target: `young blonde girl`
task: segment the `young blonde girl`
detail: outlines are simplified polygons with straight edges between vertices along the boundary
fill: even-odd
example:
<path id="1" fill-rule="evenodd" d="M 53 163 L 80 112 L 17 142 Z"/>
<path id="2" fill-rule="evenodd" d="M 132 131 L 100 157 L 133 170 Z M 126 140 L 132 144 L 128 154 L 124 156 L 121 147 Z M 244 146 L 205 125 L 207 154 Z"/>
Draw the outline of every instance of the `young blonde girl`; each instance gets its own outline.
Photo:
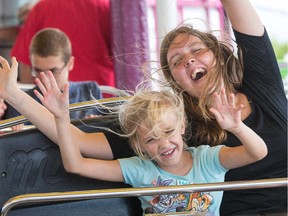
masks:
<path id="1" fill-rule="evenodd" d="M 69 110 L 69 83 L 65 85 L 63 93 L 58 88 L 52 72 L 41 72 L 42 83 L 39 79 L 35 80 L 42 93 L 35 91 L 36 95 L 46 107 L 54 116 L 58 137 L 58 141 L 64 166 L 68 172 L 92 178 L 109 181 L 123 181 L 135 187 L 145 187 L 214 182 L 223 182 L 226 171 L 235 168 L 249 164 L 262 159 L 268 153 L 264 141 L 241 121 L 241 111 L 243 104 L 235 108 L 235 99 L 233 94 L 226 96 L 224 89 L 214 95 L 213 105 L 210 109 L 222 128 L 231 132 L 241 140 L 244 145 L 232 148 L 221 145 L 214 147 L 203 145 L 197 148 L 192 147 L 187 148 L 183 138 L 185 131 L 185 114 L 183 101 L 180 97 L 167 91 L 139 91 L 124 104 L 119 107 L 119 120 L 125 136 L 129 138 L 132 147 L 138 156 L 114 160 L 102 160 L 83 157 L 72 132 L 69 128 L 70 123 Z M 147 196 L 141 197 L 143 210 L 152 206 L 153 212 L 175 212 L 180 207 L 193 212 L 204 212 L 218 216 L 222 192 L 182 194 Z M 205 200 L 205 205 L 200 204 L 195 200 Z"/>

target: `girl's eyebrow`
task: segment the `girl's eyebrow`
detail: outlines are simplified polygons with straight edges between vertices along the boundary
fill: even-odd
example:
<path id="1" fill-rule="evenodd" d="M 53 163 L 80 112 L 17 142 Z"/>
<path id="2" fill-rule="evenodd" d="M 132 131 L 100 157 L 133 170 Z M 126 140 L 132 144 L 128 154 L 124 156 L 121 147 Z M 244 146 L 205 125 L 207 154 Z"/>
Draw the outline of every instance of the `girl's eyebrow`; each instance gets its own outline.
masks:
<path id="1" fill-rule="evenodd" d="M 174 58 L 178 57 L 179 56 L 181 55 L 177 52 L 178 53 L 176 53 L 173 55 L 168 59 L 168 63 L 172 62 Z"/>
<path id="2" fill-rule="evenodd" d="M 144 137 L 142 140 L 145 145 L 147 143 L 152 139 L 154 138 L 150 136 L 148 137 Z"/>
<path id="3" fill-rule="evenodd" d="M 170 63 L 173 59 L 174 58 L 181 55 L 179 52 L 177 52 L 171 56 L 168 60 L 168 63 Z M 190 44 L 188 44 L 190 45 L 186 47 L 189 49 L 194 46 L 198 44 L 202 44 L 203 43 L 196 41 L 198 42 L 193 42 Z M 179 46 L 179 48 L 182 48 L 184 46 Z"/>

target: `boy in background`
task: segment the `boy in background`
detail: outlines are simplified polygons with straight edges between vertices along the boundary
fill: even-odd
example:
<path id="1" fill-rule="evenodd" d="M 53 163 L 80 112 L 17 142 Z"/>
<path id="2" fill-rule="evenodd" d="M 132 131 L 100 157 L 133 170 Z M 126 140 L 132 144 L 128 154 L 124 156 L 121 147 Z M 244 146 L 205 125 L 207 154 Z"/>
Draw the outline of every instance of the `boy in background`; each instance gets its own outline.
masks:
<path id="1" fill-rule="evenodd" d="M 13 46 L 10 55 L 16 57 L 19 63 L 19 74 L 18 78 L 21 83 L 34 83 L 34 78 L 29 74 L 33 66 L 30 58 L 29 47 L 32 39 L 37 32 L 45 28 L 55 28 L 59 29 L 67 34 L 73 46 L 73 54 L 76 59 L 73 70 L 69 77 L 70 81 L 87 81 L 85 80 L 95 81 L 100 85 L 115 87 L 115 82 L 114 63 L 113 59 L 112 40 L 111 13 L 110 4 L 110 0 L 57 0 L 32 0 L 37 3 L 32 5 L 31 9 L 27 15 L 19 33 Z M 19 14 L 20 20 L 23 14 Z"/>
<path id="2" fill-rule="evenodd" d="M 58 86 L 61 90 L 66 82 L 68 81 L 69 73 L 74 68 L 74 57 L 72 54 L 71 42 L 66 34 L 60 30 L 55 28 L 46 28 L 39 31 L 32 39 L 29 50 L 32 67 L 31 73 L 33 77 L 37 77 L 40 78 L 39 73 L 42 72 L 52 71 Z M 69 81 L 69 100 L 70 104 L 79 102 L 92 100 L 93 98 L 98 99 L 102 98 L 102 94 L 97 83 L 93 81 L 87 81 L 75 82 Z M 89 109 L 83 110 L 69 113 L 72 120 L 93 116 L 99 114 L 98 109 Z M 3 118 L 5 119 L 21 115 L 21 114 L 9 105 Z M 34 94 L 33 90 L 38 88 L 36 87 L 26 91 L 28 94 L 40 103 L 39 99 Z"/>

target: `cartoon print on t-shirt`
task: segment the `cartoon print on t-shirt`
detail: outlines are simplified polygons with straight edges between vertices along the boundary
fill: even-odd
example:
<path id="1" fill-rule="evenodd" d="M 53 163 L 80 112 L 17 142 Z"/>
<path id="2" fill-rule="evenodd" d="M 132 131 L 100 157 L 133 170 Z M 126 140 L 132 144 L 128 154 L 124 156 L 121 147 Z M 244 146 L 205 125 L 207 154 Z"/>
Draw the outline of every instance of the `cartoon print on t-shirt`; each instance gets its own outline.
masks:
<path id="1" fill-rule="evenodd" d="M 196 192 L 195 193 L 179 194 L 172 194 L 156 195 L 149 201 L 153 208 L 155 212 L 159 213 L 166 212 L 175 212 L 176 208 L 180 207 L 184 207 L 185 211 L 200 212 L 209 212 L 209 208 L 213 202 L 213 198 L 210 193 Z M 173 179 L 166 179 L 162 180 L 160 176 L 159 176 L 157 180 L 153 179 L 152 184 L 158 187 L 164 186 L 175 185 L 184 185 L 191 184 L 190 182 L 181 180 L 177 180 L 173 184 Z"/>

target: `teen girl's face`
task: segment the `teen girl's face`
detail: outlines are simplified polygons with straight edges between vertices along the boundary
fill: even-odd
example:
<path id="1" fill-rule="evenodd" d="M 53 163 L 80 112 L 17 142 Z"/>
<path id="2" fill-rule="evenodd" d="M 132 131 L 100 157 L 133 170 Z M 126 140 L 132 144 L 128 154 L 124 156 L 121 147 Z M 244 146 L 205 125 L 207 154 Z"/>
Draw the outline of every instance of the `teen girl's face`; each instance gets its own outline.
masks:
<path id="1" fill-rule="evenodd" d="M 211 72 L 211 69 L 214 63 L 212 51 L 208 49 L 202 41 L 198 37 L 191 35 L 183 34 L 179 34 L 174 40 L 169 49 L 167 53 L 167 58 L 170 69 L 173 77 L 176 82 L 183 90 L 187 92 L 191 95 L 195 97 L 199 98 L 203 88 L 206 84 L 207 77 L 206 75 Z"/>
<path id="2" fill-rule="evenodd" d="M 139 135 L 141 142 L 140 144 L 143 151 L 149 154 L 150 158 L 158 164 L 158 166 L 164 170 L 169 171 L 180 164 L 184 158 L 182 157 L 184 145 L 182 136 L 185 131 L 185 127 L 184 122 L 181 128 L 175 129 L 175 123 L 178 119 L 175 114 L 171 112 L 168 115 L 165 121 L 160 126 L 161 130 L 165 131 L 166 136 L 159 138 L 154 138 L 153 134 L 151 134 L 151 129 L 144 126 L 144 125 L 140 126 L 139 131 Z"/>

